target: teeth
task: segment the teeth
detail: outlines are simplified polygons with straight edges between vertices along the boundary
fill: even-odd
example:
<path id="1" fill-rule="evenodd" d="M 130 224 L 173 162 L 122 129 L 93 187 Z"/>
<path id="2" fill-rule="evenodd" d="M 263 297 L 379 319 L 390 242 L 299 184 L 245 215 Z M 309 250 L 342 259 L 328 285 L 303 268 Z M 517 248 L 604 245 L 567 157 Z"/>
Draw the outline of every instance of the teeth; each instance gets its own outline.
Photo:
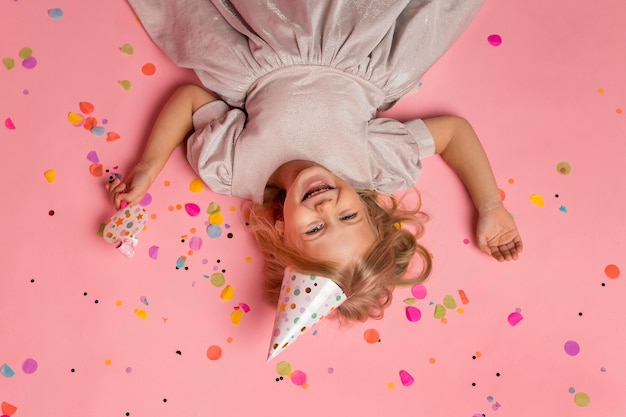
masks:
<path id="1" fill-rule="evenodd" d="M 332 187 L 331 187 L 326 184 L 323 184 L 307 192 L 304 197 L 302 201 L 303 201 L 311 197 L 324 192 L 332 189 Z"/>

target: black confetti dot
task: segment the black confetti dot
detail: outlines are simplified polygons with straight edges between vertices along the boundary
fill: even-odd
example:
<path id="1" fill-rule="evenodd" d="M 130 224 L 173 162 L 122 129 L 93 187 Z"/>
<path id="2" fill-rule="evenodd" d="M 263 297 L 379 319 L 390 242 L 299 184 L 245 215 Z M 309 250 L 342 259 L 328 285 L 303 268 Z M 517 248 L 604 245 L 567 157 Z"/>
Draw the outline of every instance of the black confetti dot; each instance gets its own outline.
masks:
<path id="1" fill-rule="evenodd" d="M 30 282 L 33 283 L 36 281 L 33 279 L 31 279 Z"/>
<path id="2" fill-rule="evenodd" d="M 166 403 L 167 402 L 167 398 L 164 398 L 163 401 L 163 403 Z"/>
<path id="3" fill-rule="evenodd" d="M 226 270 L 224 269 L 221 270 L 222 273 L 226 273 Z"/>
<path id="4" fill-rule="evenodd" d="M 220 259 L 217 259 L 216 262 L 217 263 L 219 264 L 221 261 Z"/>
<path id="5" fill-rule="evenodd" d="M 182 353 L 179 349 L 178 351 L 177 349 L 176 354 L 181 355 L 182 355 Z"/>
<path id="6" fill-rule="evenodd" d="M 94 303 L 97 304 L 99 303 L 99 300 L 95 299 L 97 300 L 94 300 Z"/>
<path id="7" fill-rule="evenodd" d="M 475 360 L 477 358 L 474 354 L 474 356 L 472 356 L 472 359 Z"/>
<path id="8" fill-rule="evenodd" d="M 497 377 L 500 377 L 500 373 L 498 371 L 496 374 Z"/>
<path id="9" fill-rule="evenodd" d="M 83 295 L 86 296 L 89 294 L 86 292 L 84 292 Z"/>
<path id="10" fill-rule="evenodd" d="M 604 283 L 603 283 L 600 285 L 604 287 L 607 285 Z"/>
<path id="11" fill-rule="evenodd" d="M 48 214 L 50 215 L 48 216 L 54 216 L 55 212 L 54 210 L 49 210 Z"/>
<path id="12" fill-rule="evenodd" d="M 558 198 L 559 196 L 559 194 L 555 194 L 555 198 Z"/>
<path id="13" fill-rule="evenodd" d="M 126 417 L 130 416 L 130 414 L 131 413 L 127 412 L 125 414 Z"/>
<path id="14" fill-rule="evenodd" d="M 75 369 L 73 368 L 71 368 L 70 371 L 71 373 L 75 373 Z"/>
<path id="15" fill-rule="evenodd" d="M 578 313 L 579 316 L 583 316 L 583 313 L 581 312 Z"/>
<path id="16" fill-rule="evenodd" d="M 473 381 L 472 386 L 475 387 L 476 385 L 475 381 L 474 383 Z"/>
<path id="17" fill-rule="evenodd" d="M 233 239 L 233 234 L 232 233 L 228 233 L 227 236 L 227 238 L 231 239 L 232 237 Z"/>

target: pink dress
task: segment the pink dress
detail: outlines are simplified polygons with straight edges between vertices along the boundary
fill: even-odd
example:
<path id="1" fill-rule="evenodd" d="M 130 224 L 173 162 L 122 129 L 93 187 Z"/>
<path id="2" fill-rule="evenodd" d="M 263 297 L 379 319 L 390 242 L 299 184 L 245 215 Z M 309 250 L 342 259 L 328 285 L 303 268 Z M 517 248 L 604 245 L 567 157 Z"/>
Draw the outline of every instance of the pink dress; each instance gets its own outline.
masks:
<path id="1" fill-rule="evenodd" d="M 216 192 L 262 202 L 268 177 L 283 163 L 299 159 L 317 162 L 356 187 L 390 193 L 413 186 L 421 171 L 421 159 L 434 153 L 434 140 L 421 120 L 405 122 L 376 117 L 377 111 L 386 110 L 414 88 L 423 74 L 447 49 L 462 32 L 480 8 L 482 0 L 358 0 L 212 0 L 128 0 L 147 31 L 155 42 L 177 65 L 194 70 L 204 86 L 223 99 L 200 107 L 193 117 L 195 131 L 188 141 L 188 159 L 201 178 Z"/>

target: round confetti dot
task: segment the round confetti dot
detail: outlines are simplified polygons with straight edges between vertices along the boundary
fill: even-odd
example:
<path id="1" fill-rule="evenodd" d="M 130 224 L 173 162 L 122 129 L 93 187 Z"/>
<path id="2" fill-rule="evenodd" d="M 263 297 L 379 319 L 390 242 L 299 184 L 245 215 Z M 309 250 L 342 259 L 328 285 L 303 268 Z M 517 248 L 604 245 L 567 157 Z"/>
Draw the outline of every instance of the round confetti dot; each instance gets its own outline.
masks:
<path id="1" fill-rule="evenodd" d="M 185 204 L 185 210 L 187 213 L 189 215 L 193 217 L 197 216 L 200 212 L 201 211 L 199 206 L 197 204 L 193 203 L 189 203 Z"/>
<path id="2" fill-rule="evenodd" d="M 395 386 L 393 382 L 389 382 L 387 385 L 387 386 L 389 389 L 393 389 Z"/>
<path id="3" fill-rule="evenodd" d="M 557 172 L 562 175 L 566 175 L 570 174 L 571 170 L 571 167 L 569 163 L 565 162 L 559 162 L 557 165 Z"/>
<path id="4" fill-rule="evenodd" d="M 147 63 L 143 65 L 141 69 L 142 73 L 147 76 L 151 76 L 155 74 L 156 72 L 156 66 L 152 63 Z"/>
<path id="5" fill-rule="evenodd" d="M 470 243 L 470 240 L 466 238 L 464 240 L 463 238 L 463 243 L 467 245 L 468 244 Z"/>
<path id="6" fill-rule="evenodd" d="M 509 184 L 514 184 L 515 182 L 516 181 L 512 178 L 509 178 L 508 181 Z"/>
<path id="7" fill-rule="evenodd" d="M 617 108 L 616 110 L 616 114 L 617 114 L 621 115 L 623 112 L 624 111 L 620 108 Z"/>
<path id="8" fill-rule="evenodd" d="M 23 362 L 22 367 L 22 371 L 26 374 L 32 374 L 37 371 L 38 365 L 37 361 L 31 358 L 28 358 Z"/>
<path id="9" fill-rule="evenodd" d="M 292 368 L 290 363 L 286 361 L 280 361 L 276 366 L 276 370 L 279 376 L 289 376 L 292 372 Z"/>
<path id="10" fill-rule="evenodd" d="M 150 205 L 152 203 L 152 199 L 153 199 L 150 193 L 146 193 L 142 199 L 140 200 L 139 205 L 143 207 Z"/>
<path id="11" fill-rule="evenodd" d="M 115 306 L 119 307 L 123 305 L 121 304 L 123 304 L 121 300 L 116 300 L 115 302 Z"/>
<path id="12" fill-rule="evenodd" d="M 253 260 L 252 259 L 251 257 L 247 257 L 243 260 L 247 263 L 249 263 Z"/>
<path id="13" fill-rule="evenodd" d="M 207 208 L 207 214 L 211 214 L 219 212 L 221 209 L 221 208 L 218 203 L 213 202 L 209 204 L 209 205 Z"/>
<path id="14" fill-rule="evenodd" d="M 37 63 L 37 62 L 36 58 L 32 57 L 30 57 L 28 58 L 23 60 L 22 62 L 22 66 L 26 69 L 32 69 L 36 67 Z"/>
<path id="15" fill-rule="evenodd" d="M 105 359 L 105 364 L 106 366 L 110 366 L 112 363 L 113 362 L 109 359 L 107 359 L 106 361 Z"/>
<path id="16" fill-rule="evenodd" d="M 133 370 L 132 367 L 127 367 L 125 370 L 126 373 L 128 374 L 132 373 Z"/>
<path id="17" fill-rule="evenodd" d="M 419 284 L 415 284 L 411 289 L 411 293 L 415 298 L 419 300 L 424 299 L 427 295 L 427 288 L 423 285 Z"/>
<path id="18" fill-rule="evenodd" d="M 55 212 L 54 210 L 49 210 L 48 214 L 50 215 L 48 216 L 54 216 Z"/>
<path id="19" fill-rule="evenodd" d="M 33 52 L 31 47 L 24 47 L 20 49 L 18 53 L 18 56 L 23 59 L 27 59 L 31 57 Z"/>
<path id="20" fill-rule="evenodd" d="M 590 403 L 590 399 L 589 395 L 583 392 L 579 392 L 575 394 L 574 399 L 575 404 L 580 407 L 587 407 Z"/>
<path id="21" fill-rule="evenodd" d="M 204 183 L 201 179 L 197 178 L 193 180 L 192 180 L 189 185 L 189 190 L 194 193 L 199 193 L 203 191 L 204 189 Z M 169 181 L 167 181 L 165 185 L 169 187 Z"/>
<path id="22" fill-rule="evenodd" d="M 380 340 L 380 336 L 379 332 L 375 329 L 367 329 L 364 333 L 364 338 L 366 342 L 371 344 L 378 343 Z"/>
<path id="23" fill-rule="evenodd" d="M 224 285 L 225 283 L 225 278 L 223 274 L 218 272 L 211 275 L 210 280 L 212 285 L 216 287 L 220 287 Z"/>
<path id="24" fill-rule="evenodd" d="M 570 356 L 575 356 L 580 352 L 580 348 L 579 344 L 575 341 L 572 340 L 568 341 L 564 344 L 564 351 Z"/>
<path id="25" fill-rule="evenodd" d="M 512 326 L 516 326 L 523 318 L 523 316 L 518 312 L 514 312 L 510 314 L 509 315 L 507 319 L 510 325 Z"/>
<path id="26" fill-rule="evenodd" d="M 306 374 L 302 371 L 296 370 L 291 375 L 291 380 L 295 385 L 302 386 L 306 383 L 307 378 Z"/>
<path id="27" fill-rule="evenodd" d="M 215 239 L 220 237 L 222 233 L 222 230 L 220 226 L 214 224 L 210 224 L 207 228 L 207 233 L 210 238 Z"/>
<path id="28" fill-rule="evenodd" d="M 63 12 L 61 8 L 52 8 L 54 9 L 49 9 L 48 12 L 49 17 L 50 17 L 55 20 L 61 19 L 63 16 Z"/>
<path id="29" fill-rule="evenodd" d="M 434 357 L 430 357 L 432 358 L 429 358 L 429 362 L 430 364 L 434 364 L 436 363 L 436 359 Z"/>
<path id="30" fill-rule="evenodd" d="M 216 345 L 213 345 L 208 348 L 207 353 L 207 358 L 212 361 L 220 359 L 222 355 L 222 348 Z"/>
<path id="31" fill-rule="evenodd" d="M 487 37 L 487 41 L 488 41 L 490 45 L 495 46 L 500 46 L 502 42 L 502 39 L 500 35 L 496 34 L 492 34 Z"/>
<path id="32" fill-rule="evenodd" d="M 604 94 L 605 91 L 604 88 L 599 88 L 598 91 L 599 94 Z"/>
<path id="33" fill-rule="evenodd" d="M 620 271 L 619 267 L 613 264 L 610 264 L 605 267 L 605 274 L 608 278 L 613 279 L 617 279 L 620 275 Z"/>

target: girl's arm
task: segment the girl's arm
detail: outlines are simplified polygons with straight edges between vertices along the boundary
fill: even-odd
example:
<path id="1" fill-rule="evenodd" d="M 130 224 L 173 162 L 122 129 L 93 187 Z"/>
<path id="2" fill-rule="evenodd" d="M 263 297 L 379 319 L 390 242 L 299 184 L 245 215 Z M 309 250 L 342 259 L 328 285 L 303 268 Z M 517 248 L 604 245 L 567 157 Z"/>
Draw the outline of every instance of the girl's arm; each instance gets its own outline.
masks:
<path id="1" fill-rule="evenodd" d="M 140 161 L 132 170 L 124 182 L 117 179 L 106 186 L 115 207 L 119 209 L 121 202 L 125 201 L 130 204 L 138 203 L 148 190 L 177 146 L 181 144 L 193 129 L 192 117 L 194 112 L 203 105 L 215 100 L 214 96 L 199 86 L 190 84 L 179 87 L 169 99 L 162 109 L 157 118 L 152 129 Z"/>
<path id="2" fill-rule="evenodd" d="M 464 119 L 451 116 L 445 116 L 423 120 L 435 139 L 435 150 L 455 172 L 465 185 L 479 214 L 477 229 L 477 236 L 479 248 L 500 261 L 517 259 L 523 248 L 521 238 L 511 215 L 503 206 L 498 188 L 489 162 L 485 152 L 476 134 L 470 124 Z"/>

